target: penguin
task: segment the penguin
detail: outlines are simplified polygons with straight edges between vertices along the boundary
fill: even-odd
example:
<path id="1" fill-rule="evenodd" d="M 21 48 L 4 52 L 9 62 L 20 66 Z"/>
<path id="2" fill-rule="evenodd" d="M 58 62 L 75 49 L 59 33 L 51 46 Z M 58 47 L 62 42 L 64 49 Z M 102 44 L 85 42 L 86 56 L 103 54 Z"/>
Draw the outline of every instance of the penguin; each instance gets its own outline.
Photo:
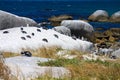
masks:
<path id="1" fill-rule="evenodd" d="M 33 54 L 29 51 L 24 51 L 20 53 L 22 54 L 21 55 L 28 57 L 31 57 L 32 55 Z"/>
<path id="2" fill-rule="evenodd" d="M 47 42 L 49 41 L 45 38 L 43 39 L 41 40 Z"/>
<path id="3" fill-rule="evenodd" d="M 30 34 L 33 36 L 36 34 L 32 33 Z"/>
<path id="4" fill-rule="evenodd" d="M 24 34 L 27 34 L 27 32 L 25 31 L 20 31 Z"/>
<path id="5" fill-rule="evenodd" d="M 58 38 L 60 37 L 56 34 L 53 35 L 57 38 Z"/>
<path id="6" fill-rule="evenodd" d="M 39 32 L 41 32 L 41 30 L 39 29 L 36 30 Z"/>
<path id="7" fill-rule="evenodd" d="M 76 40 L 76 37 L 72 37 L 72 39 Z"/>
<path id="8" fill-rule="evenodd" d="M 22 40 L 26 40 L 26 38 L 25 37 L 21 37 Z"/>
<path id="9" fill-rule="evenodd" d="M 22 32 L 23 30 L 22 26 L 21 28 L 20 28 Z"/>
<path id="10" fill-rule="evenodd" d="M 46 30 L 48 30 L 48 28 L 44 26 L 42 28 Z"/>
<path id="11" fill-rule="evenodd" d="M 31 36 L 30 35 L 26 35 L 27 38 L 31 38 Z"/>
<path id="12" fill-rule="evenodd" d="M 10 33 L 8 31 L 4 31 L 3 34 L 5 34 Z"/>

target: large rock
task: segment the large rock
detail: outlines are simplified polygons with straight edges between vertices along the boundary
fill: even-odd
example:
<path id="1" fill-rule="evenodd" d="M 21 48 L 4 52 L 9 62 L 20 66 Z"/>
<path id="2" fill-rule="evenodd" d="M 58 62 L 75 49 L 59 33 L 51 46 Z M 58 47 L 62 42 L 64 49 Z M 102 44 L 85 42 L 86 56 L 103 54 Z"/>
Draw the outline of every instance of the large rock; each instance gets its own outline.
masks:
<path id="1" fill-rule="evenodd" d="M 112 53 L 112 56 L 115 56 L 116 58 L 120 58 L 120 49 L 117 50 Z"/>
<path id="2" fill-rule="evenodd" d="M 93 21 L 97 21 L 104 22 L 108 21 L 108 17 L 109 17 L 107 12 L 104 10 L 99 10 L 95 11 L 92 15 L 89 16 L 88 20 Z"/>
<path id="3" fill-rule="evenodd" d="M 66 35 L 71 36 L 71 32 L 70 29 L 64 26 L 57 26 L 52 29 L 62 34 Z"/>
<path id="4" fill-rule="evenodd" d="M 59 16 L 54 16 L 48 19 L 51 23 L 53 27 L 54 26 L 60 26 L 61 21 L 66 20 L 72 20 L 73 19 L 72 16 L 66 15 L 61 15 Z"/>
<path id="5" fill-rule="evenodd" d="M 49 75 L 54 78 L 60 78 L 66 76 L 64 75 L 68 76 L 70 73 L 71 72 L 67 69 L 63 67 L 53 67 L 47 66 L 49 67 L 45 66 L 39 66 L 38 63 L 46 62 L 51 60 L 53 60 L 48 58 L 32 57 L 17 56 L 15 57 L 5 58 L 5 63 L 8 67 L 10 70 L 12 75 L 16 77 L 18 79 L 8 79 L 11 80 L 35 80 L 37 78 L 39 77 L 37 76 L 42 77 L 48 75 Z M 2 78 L 1 80 L 3 80 Z M 6 80 L 8 80 L 7 78 Z"/>
<path id="6" fill-rule="evenodd" d="M 65 20 L 61 22 L 61 26 L 64 26 L 70 29 L 71 30 L 71 34 L 77 37 L 85 37 L 89 39 L 90 39 L 90 36 L 91 34 L 94 30 L 92 26 L 88 23 L 81 20 Z"/>
<path id="7" fill-rule="evenodd" d="M 113 22 L 120 22 L 120 11 L 119 11 L 117 12 L 116 12 L 111 16 L 110 21 Z"/>
<path id="8" fill-rule="evenodd" d="M 29 18 L 24 17 L 20 17 L 10 13 L 0 10 L 0 30 L 14 27 L 27 26 L 27 25 L 32 26 L 36 26 L 37 24 L 35 21 Z"/>
<path id="9" fill-rule="evenodd" d="M 35 50 L 39 49 L 43 47 L 50 47 L 57 46 L 63 49 L 74 50 L 87 51 L 91 49 L 93 45 L 91 42 L 85 41 L 78 39 L 76 39 L 76 40 L 70 37 L 59 33 L 53 30 L 49 29 L 47 30 L 42 28 L 32 27 L 19 27 L 15 28 L 8 29 L 2 30 L 0 30 L 0 51 L 2 52 L 6 52 L 21 53 L 21 51 L 26 50 Z"/>

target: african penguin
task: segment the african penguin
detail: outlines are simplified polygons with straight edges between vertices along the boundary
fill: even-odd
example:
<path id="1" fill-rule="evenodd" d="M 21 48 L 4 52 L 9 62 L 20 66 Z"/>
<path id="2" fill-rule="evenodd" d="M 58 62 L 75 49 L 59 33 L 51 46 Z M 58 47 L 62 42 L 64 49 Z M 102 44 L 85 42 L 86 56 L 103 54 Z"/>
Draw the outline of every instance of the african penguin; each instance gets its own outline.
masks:
<path id="1" fill-rule="evenodd" d="M 29 51 L 25 51 L 21 52 L 21 55 L 29 57 L 33 56 L 31 55 L 33 54 Z"/>

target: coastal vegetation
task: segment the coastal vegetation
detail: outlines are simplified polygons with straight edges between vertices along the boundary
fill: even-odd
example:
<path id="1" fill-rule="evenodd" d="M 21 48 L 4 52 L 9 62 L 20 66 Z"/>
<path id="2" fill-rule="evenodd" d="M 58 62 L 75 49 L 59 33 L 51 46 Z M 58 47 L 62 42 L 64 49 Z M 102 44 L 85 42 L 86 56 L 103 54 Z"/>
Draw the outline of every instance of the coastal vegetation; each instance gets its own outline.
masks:
<path id="1" fill-rule="evenodd" d="M 70 72 L 69 74 L 58 78 L 55 78 L 51 76 L 51 72 L 46 72 L 46 74 L 35 79 L 31 79 L 34 80 L 119 80 L 120 78 L 119 73 L 120 75 L 120 61 L 119 59 L 115 60 L 109 60 L 101 61 L 100 59 L 94 60 L 84 60 L 82 55 L 86 54 L 90 54 L 91 53 L 87 53 L 75 50 L 66 50 L 68 51 L 64 54 L 75 55 L 77 55 L 77 57 L 70 59 L 65 58 L 62 56 L 57 55 L 57 54 L 60 50 L 61 51 L 65 50 L 59 47 L 54 46 L 52 47 L 44 47 L 37 50 L 29 50 L 32 52 L 33 56 L 42 57 L 50 58 L 54 60 L 50 60 L 47 62 L 38 62 L 38 65 L 41 66 L 58 67 L 63 67 L 69 70 Z M 1 72 L 0 76 L 6 77 L 4 78 L 8 78 L 10 77 L 9 73 L 10 75 L 9 68 L 4 64 L 6 63 L 2 62 L 0 64 L 1 68 L 0 68 L 1 70 L 0 71 L 4 71 L 6 73 Z M 10 57 L 10 53 L 5 53 L 5 55 Z M 13 56 L 12 54 L 11 56 Z M 7 80 L 9 79 L 5 79 Z M 17 80 L 16 78 L 15 80 Z"/>
<path id="2" fill-rule="evenodd" d="M 43 66 L 58 67 L 64 67 L 70 71 L 70 74 L 67 76 L 59 78 L 54 78 L 49 75 L 49 73 L 45 73 L 47 74 L 44 76 L 40 76 L 35 80 L 45 80 L 43 79 L 48 80 L 119 80 L 120 78 L 119 73 L 120 75 L 120 64 L 119 60 L 113 61 L 108 60 L 104 61 L 98 60 L 100 59 L 94 60 L 85 60 L 83 59 L 81 54 L 83 53 L 79 52 L 80 53 L 75 55 L 77 55 L 80 56 L 72 59 L 61 58 L 59 57 L 58 59 L 58 56 L 55 60 L 51 60 L 47 62 L 41 63 L 40 61 L 38 64 L 39 66 Z"/>
<path id="3" fill-rule="evenodd" d="M 52 65 L 57 66 L 59 65 L 57 64 L 62 65 L 67 67 L 65 68 L 68 68 L 70 70 L 71 74 L 69 76 L 71 77 L 67 77 L 56 79 L 58 78 L 53 78 L 49 76 L 38 77 L 36 80 L 44 80 L 42 79 L 51 80 L 119 80 L 120 78 L 119 73 L 120 75 L 120 64 L 116 63 L 106 62 L 102 62 L 98 60 L 96 61 L 84 61 L 72 60 L 74 61 L 70 60 L 64 60 L 62 64 L 61 61 L 56 61 L 52 62 L 51 60 L 51 62 L 40 64 L 46 66 L 47 65 L 51 66 L 49 65 L 54 66 Z M 76 64 L 72 63 L 74 62 L 78 64 Z M 59 63 L 54 63 L 54 62 L 58 62 Z"/>

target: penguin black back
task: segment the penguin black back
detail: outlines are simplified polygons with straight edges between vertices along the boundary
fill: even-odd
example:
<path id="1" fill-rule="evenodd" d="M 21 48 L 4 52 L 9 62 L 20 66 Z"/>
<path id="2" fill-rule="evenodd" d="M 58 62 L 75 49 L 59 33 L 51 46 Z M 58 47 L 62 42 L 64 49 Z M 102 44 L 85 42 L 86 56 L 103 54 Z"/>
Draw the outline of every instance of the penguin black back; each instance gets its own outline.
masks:
<path id="1" fill-rule="evenodd" d="M 31 55 L 33 54 L 29 51 L 25 51 L 21 52 L 21 55 L 29 57 L 33 56 Z"/>

